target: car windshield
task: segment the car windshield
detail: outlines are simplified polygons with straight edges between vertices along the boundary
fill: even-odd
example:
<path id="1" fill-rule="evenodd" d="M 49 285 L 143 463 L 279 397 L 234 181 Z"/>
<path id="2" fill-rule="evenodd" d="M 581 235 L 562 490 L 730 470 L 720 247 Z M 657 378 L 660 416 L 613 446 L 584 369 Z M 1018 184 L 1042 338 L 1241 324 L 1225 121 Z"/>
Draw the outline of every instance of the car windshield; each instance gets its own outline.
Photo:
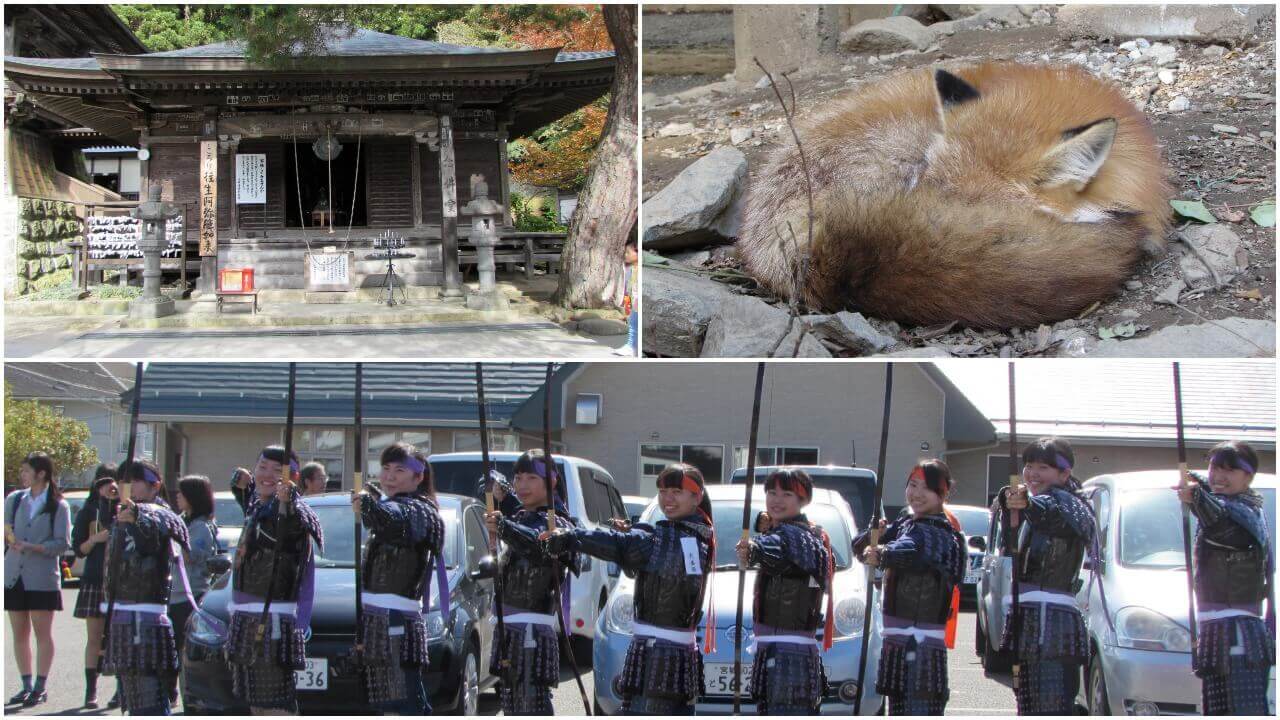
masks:
<path id="1" fill-rule="evenodd" d="M 472 461 L 454 461 L 430 462 L 434 485 L 437 493 L 447 493 L 479 498 L 482 494 L 480 483 L 483 473 L 482 463 L 479 459 Z M 491 467 L 495 468 L 509 480 L 513 478 L 514 459 L 505 461 L 491 460 Z M 561 477 L 565 476 L 564 462 L 558 459 L 556 465 Z"/>
<path id="2" fill-rule="evenodd" d="M 712 500 L 712 511 L 717 540 L 716 555 L 717 569 L 737 569 L 737 558 L 734 546 L 741 534 L 742 526 L 742 500 Z M 814 502 L 803 510 L 810 522 L 820 526 L 828 533 L 838 569 L 849 568 L 851 544 L 850 528 L 838 508 L 832 504 Z M 656 504 L 651 505 L 641 520 L 647 523 L 666 518 Z M 765 510 L 764 502 L 753 502 L 753 518 Z"/>
<path id="3" fill-rule="evenodd" d="M 971 508 L 948 506 L 947 509 L 952 512 L 961 523 L 962 531 L 966 536 L 985 536 L 989 529 L 990 516 L 987 510 L 978 508 Z"/>
<path id="4" fill-rule="evenodd" d="M 864 476 L 846 475 L 833 472 L 826 472 L 821 468 L 805 468 L 816 488 L 828 489 L 840 494 L 849 505 L 855 520 L 861 526 L 865 526 L 869 523 L 874 497 L 875 483 L 873 478 Z M 742 484 L 746 470 L 740 469 L 733 473 L 731 483 Z M 758 481 L 762 484 L 768 475 L 765 471 L 757 470 Z"/>
<path id="5" fill-rule="evenodd" d="M 83 507 L 86 502 L 87 498 L 79 496 L 73 497 L 64 497 L 69 507 L 69 516 L 73 518 L 76 516 Z"/>
<path id="6" fill-rule="evenodd" d="M 214 519 L 219 527 L 243 527 L 244 523 L 244 514 L 238 502 L 233 498 L 215 498 Z"/>
<path id="7" fill-rule="evenodd" d="M 1126 566 L 1148 568 L 1185 568 L 1182 527 L 1176 520 L 1181 514 L 1180 504 L 1172 491 L 1164 488 L 1127 490 L 1120 494 L 1119 534 L 1118 546 L 1120 563 Z M 1258 488 L 1258 492 L 1264 498 L 1263 511 L 1268 527 L 1274 528 L 1276 520 L 1276 496 L 1273 488 Z M 1273 557 L 1276 550 L 1276 538 L 1271 535 L 1271 550 Z M 1194 534 L 1196 527 L 1196 517 L 1191 515 L 1191 529 Z"/>
<path id="8" fill-rule="evenodd" d="M 319 520 L 323 531 L 325 542 L 323 550 L 316 548 L 316 567 L 354 567 L 354 517 L 350 505 L 326 505 L 313 508 Z M 447 567 L 452 568 L 456 565 L 457 547 L 457 533 L 453 531 L 457 527 L 458 517 L 454 508 L 445 507 L 440 510 L 445 529 L 445 559 Z M 369 534 L 365 531 L 363 538 L 367 545 Z"/>

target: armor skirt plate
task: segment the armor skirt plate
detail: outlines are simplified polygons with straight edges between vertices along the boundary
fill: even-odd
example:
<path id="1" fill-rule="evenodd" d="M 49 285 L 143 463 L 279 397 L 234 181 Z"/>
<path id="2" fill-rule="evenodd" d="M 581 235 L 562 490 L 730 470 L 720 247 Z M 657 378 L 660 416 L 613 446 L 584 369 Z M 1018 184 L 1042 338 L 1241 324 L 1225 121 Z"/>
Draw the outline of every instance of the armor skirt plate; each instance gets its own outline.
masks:
<path id="1" fill-rule="evenodd" d="M 171 673 L 177 671 L 179 664 L 173 628 L 167 617 L 122 611 L 115 611 L 115 621 L 111 623 L 105 651 L 104 674 L 144 673 Z"/>
<path id="2" fill-rule="evenodd" d="M 826 687 L 826 677 L 818 648 L 811 644 L 771 642 L 758 644 L 751 670 L 750 694 L 757 706 L 757 714 L 789 714 L 814 715 Z"/>
<path id="3" fill-rule="evenodd" d="M 631 642 L 627 651 L 620 680 L 620 690 L 624 699 L 639 695 L 658 700 L 673 700 L 683 704 L 690 703 L 703 692 L 703 671 L 702 658 L 696 644 L 684 645 L 653 637 L 635 636 Z"/>
<path id="4" fill-rule="evenodd" d="M 411 704 L 421 714 L 424 700 L 421 677 L 421 668 L 427 665 L 427 640 L 424 620 L 421 613 L 406 613 L 369 607 L 363 614 L 362 640 L 363 650 L 362 659 L 369 703 L 380 710 L 400 712 Z"/>
<path id="5" fill-rule="evenodd" d="M 936 643 L 928 642 L 921 644 L 913 636 L 886 636 L 883 642 L 876 682 L 876 691 L 888 698 L 917 705 L 921 702 L 936 703 L 939 708 L 944 707 L 949 695 L 946 647 L 940 642 Z"/>
<path id="6" fill-rule="evenodd" d="M 237 612 L 232 615 L 226 648 L 227 657 L 233 677 L 233 692 L 236 698 L 253 708 L 294 710 L 296 706 L 294 671 L 305 668 L 305 643 L 303 631 L 295 626 L 294 620 L 287 616 L 273 615 L 264 627 L 260 614 Z"/>
<path id="7" fill-rule="evenodd" d="M 495 642 L 490 663 L 490 672 L 501 679 L 500 700 L 504 713 L 514 715 L 554 715 L 554 710 L 551 703 L 551 689 L 559 683 L 559 639 L 554 626 L 532 623 L 516 623 L 506 622 L 503 627 L 504 633 L 501 644 Z"/>

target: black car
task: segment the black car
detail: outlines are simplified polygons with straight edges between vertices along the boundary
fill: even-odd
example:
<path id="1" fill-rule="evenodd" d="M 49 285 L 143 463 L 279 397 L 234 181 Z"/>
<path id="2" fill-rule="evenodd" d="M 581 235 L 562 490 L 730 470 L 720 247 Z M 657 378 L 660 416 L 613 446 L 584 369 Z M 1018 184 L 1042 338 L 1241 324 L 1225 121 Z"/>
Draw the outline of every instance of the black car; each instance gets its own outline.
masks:
<path id="1" fill-rule="evenodd" d="M 497 682 L 488 672 L 488 660 L 493 634 L 493 564 L 483 523 L 483 505 L 474 499 L 452 495 L 438 496 L 446 527 L 445 556 L 450 586 L 451 616 L 445 623 L 440 616 L 436 581 L 431 581 L 432 595 L 428 624 L 430 665 L 423 674 L 436 713 L 476 715 L 479 692 Z M 297 695 L 301 714 L 367 714 L 362 678 L 352 658 L 355 625 L 353 516 L 348 493 L 335 493 L 306 499 L 322 524 L 326 544 L 323 553 L 317 552 L 315 593 L 310 636 L 306 642 L 308 669 L 297 672 Z M 223 656 L 224 635 L 210 623 L 194 613 L 187 627 L 181 678 L 183 703 L 186 714 L 247 713 L 248 709 L 233 699 L 231 675 Z M 218 578 L 200 605 L 219 621 L 229 621 L 230 572 Z"/>

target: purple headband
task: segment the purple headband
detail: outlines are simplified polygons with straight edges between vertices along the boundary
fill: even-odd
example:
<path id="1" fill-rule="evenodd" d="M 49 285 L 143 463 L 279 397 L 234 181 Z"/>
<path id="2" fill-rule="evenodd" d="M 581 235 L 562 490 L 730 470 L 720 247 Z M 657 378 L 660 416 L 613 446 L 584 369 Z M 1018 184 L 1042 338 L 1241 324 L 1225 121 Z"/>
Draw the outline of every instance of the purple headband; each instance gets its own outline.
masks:
<path id="1" fill-rule="evenodd" d="M 400 461 L 400 464 L 411 470 L 416 474 L 423 474 L 425 470 L 425 464 L 417 458 L 409 454 L 404 460 Z"/>
<path id="2" fill-rule="evenodd" d="M 548 476 L 546 462 L 542 460 L 533 460 L 532 464 L 535 470 L 536 474 L 544 478 Z M 549 476 L 553 479 L 558 479 L 558 475 L 553 470 Z"/>
<path id="3" fill-rule="evenodd" d="M 1233 467 L 1244 471 L 1251 475 L 1256 473 L 1255 469 L 1244 459 L 1237 454 L 1234 458 L 1229 458 L 1225 452 L 1220 452 L 1210 457 L 1210 465 L 1216 464 L 1222 467 Z"/>
<path id="4" fill-rule="evenodd" d="M 1073 467 L 1069 460 L 1065 456 L 1060 453 L 1055 453 L 1056 462 L 1055 463 L 1059 470 L 1064 471 L 1070 471 Z"/>
<path id="5" fill-rule="evenodd" d="M 153 471 L 149 468 L 145 466 L 141 466 L 144 481 L 145 481 L 151 484 L 159 484 L 161 481 L 160 477 Z"/>

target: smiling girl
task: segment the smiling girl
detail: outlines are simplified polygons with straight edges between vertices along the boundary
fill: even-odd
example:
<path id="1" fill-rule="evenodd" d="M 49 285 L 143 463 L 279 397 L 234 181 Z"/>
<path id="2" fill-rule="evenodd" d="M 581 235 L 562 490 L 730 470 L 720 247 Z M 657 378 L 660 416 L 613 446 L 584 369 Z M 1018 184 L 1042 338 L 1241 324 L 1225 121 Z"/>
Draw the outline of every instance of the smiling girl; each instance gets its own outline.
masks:
<path id="1" fill-rule="evenodd" d="M 829 538 L 822 528 L 810 523 L 803 512 L 813 497 L 813 481 L 803 470 L 783 468 L 772 473 L 765 482 L 767 512 L 761 513 L 757 526 L 760 534 L 749 540 L 740 540 L 736 547 L 740 564 L 759 567 L 755 582 L 753 612 L 756 650 L 752 668 L 750 690 L 760 715 L 815 715 L 826 686 L 826 678 L 815 633 L 823 624 L 823 595 L 827 596 L 823 649 L 831 649 L 834 616 L 831 586 L 834 567 Z"/>
<path id="2" fill-rule="evenodd" d="M 949 695 L 947 664 L 946 626 L 951 617 L 953 592 L 962 579 L 967 558 L 963 537 L 945 515 L 944 506 L 954 484 L 947 464 L 937 460 L 925 460 L 916 464 L 908 478 L 904 497 L 909 510 L 884 528 L 879 544 L 870 545 L 870 528 L 854 540 L 854 554 L 869 566 L 883 568 L 883 641 L 875 690 L 888 698 L 890 715 L 942 715 Z"/>
<path id="3" fill-rule="evenodd" d="M 1198 522 L 1194 548 L 1195 588 L 1199 637 L 1193 660 L 1195 674 L 1202 679 L 1203 712 L 1207 715 L 1269 715 L 1267 692 L 1269 670 L 1275 663 L 1274 560 L 1271 556 L 1267 522 L 1262 512 L 1263 497 L 1250 487 L 1259 463 L 1255 451 L 1244 442 L 1223 442 L 1210 450 L 1208 478 L 1189 476 L 1185 487 L 1175 488 L 1181 501 L 1189 505 Z M 1262 613 L 1264 599 L 1267 603 L 1266 622 Z"/>
<path id="4" fill-rule="evenodd" d="M 564 491 L 555 467 L 548 468 L 543 450 L 532 449 L 522 454 L 515 463 L 512 487 L 519 504 L 509 516 L 500 510 L 485 514 L 488 529 L 507 545 L 500 563 L 505 604 L 496 610 L 503 614 L 505 636 L 495 640 L 490 672 L 503 679 L 500 695 L 504 715 L 554 715 L 551 697 L 552 689 L 558 685 L 560 664 L 554 589 L 561 586 L 561 597 L 567 599 L 567 587 L 563 586 L 568 572 L 578 573 L 577 554 L 566 550 L 549 553 L 538 538 L 547 530 L 547 515 L 553 503 L 548 497 L 546 475 L 549 470 L 557 525 L 576 528 L 579 524 L 569 514 L 564 502 Z"/>

